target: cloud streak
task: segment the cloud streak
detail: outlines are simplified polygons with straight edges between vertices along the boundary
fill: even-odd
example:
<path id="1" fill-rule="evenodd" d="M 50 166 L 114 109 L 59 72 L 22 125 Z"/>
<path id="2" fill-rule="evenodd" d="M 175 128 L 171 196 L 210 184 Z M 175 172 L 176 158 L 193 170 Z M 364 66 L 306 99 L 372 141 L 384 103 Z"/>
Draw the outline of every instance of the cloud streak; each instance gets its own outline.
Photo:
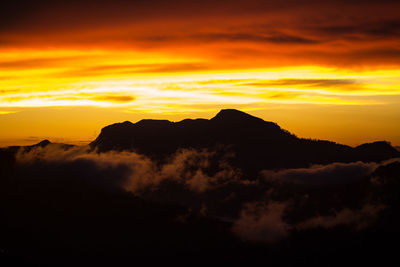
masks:
<path id="1" fill-rule="evenodd" d="M 368 177 L 379 165 L 375 163 L 353 162 L 355 163 L 334 163 L 326 165 L 314 165 L 309 168 L 289 169 L 274 171 L 267 170 L 262 173 L 266 180 L 270 182 L 289 183 L 311 186 L 319 186 L 341 184 L 351 183 L 359 181 Z"/>
<path id="2" fill-rule="evenodd" d="M 271 87 L 280 86 L 292 86 L 301 85 L 309 87 L 319 87 L 321 88 L 337 86 L 340 87 L 348 85 L 352 85 L 357 84 L 357 81 L 350 79 L 278 79 L 276 80 L 271 80 L 254 82 L 244 83 L 243 85 L 257 86 L 262 87 L 266 87 L 273 86 Z"/>

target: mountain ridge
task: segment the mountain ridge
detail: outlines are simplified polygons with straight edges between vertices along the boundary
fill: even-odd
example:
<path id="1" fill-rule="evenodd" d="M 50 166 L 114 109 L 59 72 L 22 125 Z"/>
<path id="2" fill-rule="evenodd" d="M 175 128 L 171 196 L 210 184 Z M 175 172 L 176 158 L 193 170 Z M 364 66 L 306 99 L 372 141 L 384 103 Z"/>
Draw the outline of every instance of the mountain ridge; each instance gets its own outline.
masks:
<path id="1" fill-rule="evenodd" d="M 296 168 L 305 167 L 315 164 L 325 164 L 333 162 L 380 161 L 395 157 L 400 157 L 400 153 L 386 141 L 379 141 L 365 144 L 355 147 L 340 144 L 330 141 L 299 138 L 288 131 L 283 129 L 276 123 L 264 120 L 241 111 L 232 109 L 223 109 L 210 119 L 186 119 L 176 122 L 165 120 L 142 120 L 135 123 L 127 122 L 112 124 L 104 127 L 99 135 L 89 146 L 94 150 L 100 152 L 105 152 L 113 150 L 122 151 L 134 151 L 158 159 L 164 158 L 180 149 L 204 149 L 219 150 L 223 147 L 231 152 L 234 152 L 235 156 L 231 163 L 239 167 L 256 172 L 262 169 Z"/>
<path id="2" fill-rule="evenodd" d="M 355 147 L 336 143 L 331 141 L 300 138 L 286 130 L 281 128 L 277 123 L 264 120 L 241 111 L 232 109 L 223 109 L 210 119 L 186 119 L 176 122 L 165 120 L 143 119 L 135 123 L 127 121 L 112 124 L 103 128 L 97 138 L 89 144 L 92 151 L 100 153 L 110 151 L 131 151 L 146 155 L 153 159 L 164 161 L 180 149 L 205 149 L 223 154 L 235 155 L 229 159 L 229 163 L 243 170 L 247 173 L 255 174 L 264 169 L 302 168 L 317 164 L 328 164 L 334 162 L 353 162 L 357 161 L 372 162 L 378 162 L 400 156 L 398 148 L 392 147 L 389 142 L 383 141 L 362 144 Z M 29 146 L 14 146 L 0 149 L 1 154 L 8 155 L 1 158 L 9 159 L 22 148 L 27 151 L 39 147 L 45 147 L 55 145 L 60 145 L 65 148 L 69 148 L 73 145 L 52 143 L 48 140 L 44 140 L 36 144 Z"/>

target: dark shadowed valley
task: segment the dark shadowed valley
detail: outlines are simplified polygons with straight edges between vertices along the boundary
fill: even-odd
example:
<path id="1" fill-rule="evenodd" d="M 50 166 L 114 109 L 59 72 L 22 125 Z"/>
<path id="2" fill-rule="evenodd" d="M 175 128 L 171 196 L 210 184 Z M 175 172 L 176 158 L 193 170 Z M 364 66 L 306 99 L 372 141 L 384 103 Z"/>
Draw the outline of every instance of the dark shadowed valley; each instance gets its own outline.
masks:
<path id="1" fill-rule="evenodd" d="M 44 141 L 32 146 L 0 148 L 0 261 L 6 266 L 123 266 L 167 264 L 180 265 L 197 265 L 230 264 L 282 266 L 393 265 L 399 264 L 396 244 L 400 237 L 400 152 L 388 142 L 380 141 L 353 147 L 328 141 L 300 138 L 277 125 L 237 110 L 221 110 L 213 119 L 188 119 L 178 122 L 159 120 L 142 120 L 136 123 L 126 122 L 113 124 L 102 129 L 100 135 L 87 146 L 77 146 Z"/>

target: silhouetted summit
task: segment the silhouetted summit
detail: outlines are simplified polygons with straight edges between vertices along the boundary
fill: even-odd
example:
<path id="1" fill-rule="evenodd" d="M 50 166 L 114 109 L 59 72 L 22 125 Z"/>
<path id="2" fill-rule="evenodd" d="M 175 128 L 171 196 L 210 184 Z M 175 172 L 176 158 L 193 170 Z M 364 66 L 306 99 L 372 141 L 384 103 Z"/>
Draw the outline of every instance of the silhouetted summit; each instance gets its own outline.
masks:
<path id="1" fill-rule="evenodd" d="M 216 116 L 211 119 L 213 121 L 225 123 L 229 122 L 232 123 L 249 122 L 258 123 L 262 123 L 266 121 L 241 111 L 233 109 L 222 109 Z"/>
<path id="2" fill-rule="evenodd" d="M 32 146 L 37 146 L 44 147 L 50 144 L 51 142 L 49 140 L 45 139 L 46 140 L 43 140 L 35 145 Z"/>
<path id="3" fill-rule="evenodd" d="M 373 161 L 379 161 L 399 156 L 399 152 L 386 142 L 378 142 L 359 146 L 355 148 L 328 141 L 304 139 L 299 138 L 285 130 L 281 129 L 276 123 L 266 121 L 243 112 L 232 109 L 223 109 L 216 116 L 209 120 L 205 119 L 186 119 L 179 122 L 172 122 L 165 120 L 142 120 L 136 123 L 127 122 L 110 125 L 102 129 L 101 133 L 89 146 L 101 152 L 113 150 L 124 150 L 135 151 L 155 158 L 162 159 L 180 149 L 187 148 L 221 150 L 227 150 L 235 154 L 230 163 L 250 171 L 258 171 L 262 169 L 297 167 L 306 167 L 312 164 L 323 164 L 332 162 Z"/>

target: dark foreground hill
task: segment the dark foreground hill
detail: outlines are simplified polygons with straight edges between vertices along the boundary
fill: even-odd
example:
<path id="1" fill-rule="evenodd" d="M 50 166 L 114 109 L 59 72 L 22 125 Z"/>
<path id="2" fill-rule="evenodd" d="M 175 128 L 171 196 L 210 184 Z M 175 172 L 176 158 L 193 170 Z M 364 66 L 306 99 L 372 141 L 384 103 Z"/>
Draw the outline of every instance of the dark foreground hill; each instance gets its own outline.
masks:
<path id="1" fill-rule="evenodd" d="M 226 149 L 235 154 L 230 163 L 252 173 L 264 169 L 292 168 L 307 167 L 312 164 L 325 164 L 333 162 L 380 161 L 399 156 L 400 152 L 384 141 L 364 144 L 354 148 L 328 141 L 299 138 L 285 130 L 281 129 L 276 123 L 266 121 L 237 110 L 226 109 L 220 111 L 216 116 L 209 120 L 205 119 L 186 119 L 179 122 L 172 122 L 165 120 L 142 120 L 136 123 L 126 122 L 113 124 L 102 129 L 100 135 L 89 145 L 94 149 L 103 152 L 113 150 L 122 151 L 126 150 L 133 151 L 159 159 L 169 155 L 181 148 L 189 148 Z"/>

